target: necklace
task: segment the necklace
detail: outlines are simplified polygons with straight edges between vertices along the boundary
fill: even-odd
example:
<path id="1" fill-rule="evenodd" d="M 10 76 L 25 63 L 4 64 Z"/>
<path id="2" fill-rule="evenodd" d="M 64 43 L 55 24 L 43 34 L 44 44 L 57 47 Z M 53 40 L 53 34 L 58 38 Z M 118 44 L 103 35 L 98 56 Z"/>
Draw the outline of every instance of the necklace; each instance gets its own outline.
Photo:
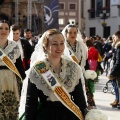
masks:
<path id="1" fill-rule="evenodd" d="M 60 74 L 61 70 L 62 63 L 60 59 L 60 63 L 57 65 L 52 64 L 48 59 L 47 60 L 49 63 L 50 68 L 52 68 L 54 73 Z"/>
<path id="2" fill-rule="evenodd" d="M 75 53 L 76 51 L 76 42 L 77 44 L 76 40 L 73 47 L 70 42 L 67 40 L 68 43 L 71 48 Z"/>

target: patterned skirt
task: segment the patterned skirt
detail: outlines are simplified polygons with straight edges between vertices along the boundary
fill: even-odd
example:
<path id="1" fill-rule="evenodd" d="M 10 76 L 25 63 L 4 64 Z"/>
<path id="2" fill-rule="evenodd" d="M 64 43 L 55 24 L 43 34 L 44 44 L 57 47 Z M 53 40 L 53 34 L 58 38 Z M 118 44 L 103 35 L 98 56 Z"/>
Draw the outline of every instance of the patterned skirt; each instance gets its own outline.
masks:
<path id="1" fill-rule="evenodd" d="M 17 120 L 18 118 L 18 109 L 19 105 L 20 91 L 21 82 L 19 78 L 11 71 L 8 69 L 4 69 L 0 70 L 0 120 Z"/>

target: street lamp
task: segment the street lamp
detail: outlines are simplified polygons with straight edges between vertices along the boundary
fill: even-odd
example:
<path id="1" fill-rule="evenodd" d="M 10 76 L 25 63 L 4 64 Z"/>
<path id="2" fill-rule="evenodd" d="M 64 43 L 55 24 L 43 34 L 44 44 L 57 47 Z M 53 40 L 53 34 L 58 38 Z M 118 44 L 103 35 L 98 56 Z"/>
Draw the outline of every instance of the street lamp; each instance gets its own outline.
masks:
<path id="1" fill-rule="evenodd" d="M 102 12 L 101 14 L 100 12 L 100 18 L 103 19 L 103 22 L 101 23 L 103 27 L 107 26 L 106 18 L 107 20 L 109 16 L 109 11 L 108 13 L 106 9 L 105 8 Z"/>
<path id="2" fill-rule="evenodd" d="M 100 18 L 103 19 L 102 23 L 101 24 L 103 27 L 104 33 L 104 37 L 108 37 L 106 35 L 106 27 L 107 25 L 106 18 L 107 20 L 110 15 L 110 13 L 106 11 L 108 10 L 104 8 L 102 11 L 102 13 L 100 13 Z"/>

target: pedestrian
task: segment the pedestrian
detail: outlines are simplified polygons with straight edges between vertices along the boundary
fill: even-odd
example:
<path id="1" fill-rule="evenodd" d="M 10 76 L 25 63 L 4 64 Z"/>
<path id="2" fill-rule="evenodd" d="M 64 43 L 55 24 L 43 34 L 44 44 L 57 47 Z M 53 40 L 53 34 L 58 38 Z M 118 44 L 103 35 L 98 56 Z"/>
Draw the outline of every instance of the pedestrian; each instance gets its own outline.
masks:
<path id="1" fill-rule="evenodd" d="M 103 46 L 104 57 L 103 61 L 103 65 L 104 71 L 106 67 L 106 71 L 108 71 L 109 67 L 109 59 L 113 58 L 112 57 L 112 51 L 111 53 L 112 47 L 112 41 L 113 43 L 112 37 L 108 37 L 108 42 L 104 44 L 106 45 Z"/>
<path id="2" fill-rule="evenodd" d="M 88 48 L 88 60 L 90 68 L 90 70 L 94 70 L 96 73 L 98 62 L 97 63 L 98 60 L 98 56 L 99 52 L 98 51 L 94 46 L 93 42 L 90 40 L 88 40 L 87 39 L 86 44 Z M 92 97 L 93 101 L 92 99 L 93 103 L 92 104 L 88 104 L 90 105 L 88 106 L 92 108 L 96 106 L 95 104 L 94 95 L 95 90 L 94 81 L 93 80 L 89 80 L 88 82 L 87 80 L 88 86 L 92 95 Z"/>
<path id="3" fill-rule="evenodd" d="M 21 31 L 20 27 L 14 24 L 14 25 L 11 26 L 11 31 L 13 35 L 13 40 L 17 43 L 21 53 L 21 58 L 25 71 L 29 69 L 30 65 L 30 58 L 33 51 L 32 49 L 33 49 L 31 45 L 30 45 L 28 41 L 20 37 L 21 33 Z"/>
<path id="4" fill-rule="evenodd" d="M 88 59 L 87 60 L 88 56 L 88 49 L 86 45 L 85 44 L 82 39 L 81 34 L 76 25 L 72 24 L 69 24 L 63 29 L 62 34 L 63 34 L 65 38 L 65 42 L 67 47 L 69 50 L 69 54 L 77 64 L 80 64 L 78 65 L 82 68 L 82 72 L 84 76 L 85 71 L 86 70 L 89 69 L 89 64 L 88 64 L 87 65 L 86 69 L 85 69 L 86 63 L 88 63 Z M 93 103 L 92 94 L 91 94 L 88 86 L 86 82 L 85 84 L 85 78 L 83 77 L 82 81 L 84 93 L 85 95 L 86 98 L 87 96 L 86 100 L 89 106 L 90 103 L 91 107 Z"/>
<path id="5" fill-rule="evenodd" d="M 24 37 L 30 44 L 34 52 L 35 45 L 37 44 L 38 40 L 39 39 L 34 39 L 32 32 L 32 30 L 28 28 L 24 30 Z"/>
<path id="6" fill-rule="evenodd" d="M 87 47 L 83 41 L 81 34 L 76 25 L 72 24 L 68 24 L 63 30 L 62 33 L 64 36 L 66 41 L 66 45 L 68 48 L 70 52 L 71 57 L 75 60 L 76 59 L 78 63 L 81 67 L 83 72 L 85 71 L 84 66 L 85 68 L 87 57 L 88 57 L 87 55 L 87 51 L 88 51 Z"/>
<path id="7" fill-rule="evenodd" d="M 118 83 L 119 95 L 120 97 L 120 31 L 118 31 L 114 34 L 114 38 L 113 43 L 115 46 L 115 52 L 113 58 L 113 62 L 114 60 L 113 64 L 113 68 L 112 68 L 110 73 L 108 77 L 111 81 L 112 80 L 116 79 Z M 120 109 L 120 98 L 117 106 L 116 104 L 116 107 Z"/>
<path id="8" fill-rule="evenodd" d="M 20 53 L 20 51 L 17 45 L 14 41 L 11 41 L 7 39 L 10 31 L 10 24 L 5 20 L 0 20 L 0 120 L 17 120 L 18 118 L 18 114 L 19 102 L 21 90 L 22 85 L 22 81 L 25 77 L 25 76 L 24 67 L 23 69 Z"/>
<path id="9" fill-rule="evenodd" d="M 91 71 L 92 70 L 96 71 L 97 67 L 98 55 L 99 52 L 98 51 L 94 46 L 93 42 L 91 40 L 87 40 L 86 43 L 86 44 L 88 48 L 88 60 Z"/>
<path id="10" fill-rule="evenodd" d="M 101 41 L 100 40 L 101 37 L 97 35 L 91 38 L 93 38 L 93 43 L 95 47 L 99 52 L 101 57 L 103 58 L 103 46 Z M 102 75 L 104 71 L 101 65 L 102 61 L 100 62 L 98 62 L 97 73 L 99 76 L 99 70 Z"/>
<path id="11" fill-rule="evenodd" d="M 81 80 L 82 73 L 80 68 L 79 65 L 74 62 L 71 58 L 66 55 L 67 54 L 67 50 L 65 47 L 65 41 L 63 36 L 61 32 L 56 29 L 50 29 L 45 32 L 40 39 L 38 44 L 36 46 L 31 58 L 31 67 L 30 72 L 28 76 L 28 84 L 26 100 L 25 111 L 25 120 L 35 120 L 39 119 L 44 120 L 78 120 L 78 119 L 83 120 L 85 116 L 85 112 L 87 107 L 83 91 Z M 39 110 L 38 108 L 38 104 L 39 104 Z M 40 102 L 38 103 L 38 99 Z"/>

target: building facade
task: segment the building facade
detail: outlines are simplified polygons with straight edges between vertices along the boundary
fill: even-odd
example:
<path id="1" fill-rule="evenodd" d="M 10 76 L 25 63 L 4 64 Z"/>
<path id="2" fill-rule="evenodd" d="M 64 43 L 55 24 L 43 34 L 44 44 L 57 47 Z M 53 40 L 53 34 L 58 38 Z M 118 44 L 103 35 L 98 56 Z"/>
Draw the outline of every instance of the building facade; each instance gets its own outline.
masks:
<path id="1" fill-rule="evenodd" d="M 27 24 L 28 20 L 27 22 L 27 16 L 29 13 L 28 8 L 28 4 L 27 0 L 3 0 L 3 1 L 0 5 L 0 19 L 5 19 L 9 21 L 11 25 L 12 24 L 16 24 L 16 10 L 18 13 L 17 12 L 18 18 L 18 23 L 17 23 L 22 29 L 23 27 L 23 29 L 28 27 Z M 30 28 L 34 31 L 38 31 L 37 32 L 36 34 L 40 32 L 42 28 L 42 26 L 43 12 L 42 5 L 43 5 L 41 1 L 43 0 L 30 0 L 32 1 L 31 14 L 31 18 L 32 28 Z M 16 2 L 17 1 L 19 2 Z"/>
<path id="2" fill-rule="evenodd" d="M 85 0 L 59 0 L 59 29 L 61 30 L 69 23 L 76 24 L 81 31 L 82 32 L 86 31 L 85 30 L 85 26 L 84 7 Z M 28 15 L 30 11 L 28 9 L 28 0 L 3 0 L 2 4 L 0 6 L 0 18 L 4 18 L 6 19 L 12 24 L 16 23 L 16 11 L 18 11 L 18 23 L 22 28 L 26 28 L 27 26 L 27 15 Z M 44 10 L 43 8 L 45 0 L 31 0 L 32 2 L 32 8 L 31 12 L 32 18 L 32 27 L 33 31 L 40 30 L 41 30 L 44 25 L 43 26 L 44 18 Z M 18 1 L 18 8 L 16 8 L 16 1 Z"/>
<path id="3" fill-rule="evenodd" d="M 84 16 L 85 14 L 85 30 L 86 36 L 90 36 L 99 35 L 102 37 L 107 38 L 108 36 L 112 36 L 116 31 L 120 30 L 120 0 L 85 0 L 85 7 L 83 8 L 85 8 L 84 12 L 85 10 Z"/>
<path id="4" fill-rule="evenodd" d="M 84 18 L 83 14 L 84 6 L 83 7 L 84 0 L 73 0 L 75 1 L 71 0 L 59 0 L 59 9 L 60 7 L 59 12 L 59 29 L 62 30 L 68 23 L 75 24 L 76 24 L 81 31 L 84 31 L 85 28 L 84 25 L 85 27 L 84 22 Z"/>

